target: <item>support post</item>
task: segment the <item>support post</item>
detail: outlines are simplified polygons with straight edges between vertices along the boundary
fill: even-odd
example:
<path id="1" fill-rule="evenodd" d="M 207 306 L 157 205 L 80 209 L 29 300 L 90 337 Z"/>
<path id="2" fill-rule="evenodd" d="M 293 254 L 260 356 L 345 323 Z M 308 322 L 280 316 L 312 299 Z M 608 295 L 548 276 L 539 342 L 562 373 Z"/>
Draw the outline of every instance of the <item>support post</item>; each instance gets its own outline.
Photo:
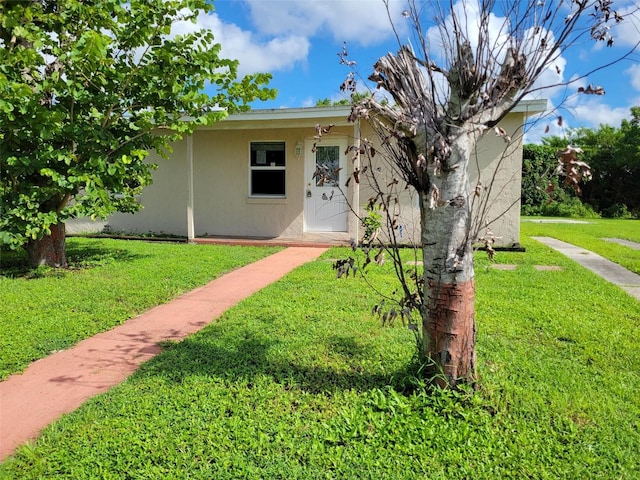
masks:
<path id="1" fill-rule="evenodd" d="M 195 237 L 194 212 L 194 184 L 193 161 L 193 135 L 186 136 L 186 142 L 187 178 L 188 183 L 187 188 L 187 238 L 190 243 L 194 241 Z"/>
<path id="2" fill-rule="evenodd" d="M 359 243 L 360 238 L 359 237 L 360 221 L 359 217 L 360 213 L 360 190 L 358 182 L 351 182 L 352 189 L 350 201 L 352 212 L 350 215 L 350 234 L 351 238 L 356 244 Z M 361 141 L 361 136 L 360 119 L 357 119 L 354 123 L 354 144 L 356 148 L 356 152 L 359 152 Z M 360 154 L 356 153 L 355 161 L 352 164 L 352 171 L 361 168 L 360 161 Z"/>

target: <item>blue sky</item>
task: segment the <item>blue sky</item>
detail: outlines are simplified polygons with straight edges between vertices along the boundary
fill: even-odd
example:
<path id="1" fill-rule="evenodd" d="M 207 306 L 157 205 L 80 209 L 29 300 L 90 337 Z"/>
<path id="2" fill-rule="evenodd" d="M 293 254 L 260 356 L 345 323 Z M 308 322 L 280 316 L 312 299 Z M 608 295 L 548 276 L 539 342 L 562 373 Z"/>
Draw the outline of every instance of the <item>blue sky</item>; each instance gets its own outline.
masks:
<path id="1" fill-rule="evenodd" d="M 398 43 L 390 27 L 388 15 L 382 0 L 216 0 L 214 4 L 216 13 L 200 19 L 200 25 L 211 29 L 222 46 L 222 56 L 240 60 L 240 73 L 269 72 L 274 76 L 271 84 L 279 93 L 275 101 L 255 103 L 254 108 L 312 107 L 319 99 L 328 98 L 338 100 L 344 97 L 339 88 L 349 69 L 339 63 L 338 53 L 346 40 L 350 59 L 356 61 L 359 74 L 365 77 L 371 72 L 373 63 L 388 51 L 397 51 Z M 618 126 L 623 118 L 628 118 L 630 106 L 640 105 L 640 55 L 634 53 L 630 58 L 567 87 L 546 90 L 544 96 L 549 99 L 550 108 L 560 107 L 529 131 L 527 140 L 538 141 L 547 125 L 551 126 L 550 134 L 563 134 L 567 128 L 580 126 L 595 127 L 603 123 Z M 559 75 L 554 73 L 556 65 L 549 67 L 549 82 L 566 81 L 620 57 L 640 40 L 640 17 L 630 13 L 640 6 L 640 2 L 619 0 L 613 4 L 625 17 L 625 21 L 611 31 L 616 40 L 611 49 L 586 40 L 566 52 L 556 64 L 562 69 Z M 390 0 L 390 15 L 396 24 L 402 41 L 409 38 L 407 20 L 401 15 L 407 4 L 402 0 Z M 586 87 L 590 83 L 604 87 L 606 96 L 573 95 L 579 86 Z M 563 116 L 563 127 L 551 120 L 559 114 Z"/>

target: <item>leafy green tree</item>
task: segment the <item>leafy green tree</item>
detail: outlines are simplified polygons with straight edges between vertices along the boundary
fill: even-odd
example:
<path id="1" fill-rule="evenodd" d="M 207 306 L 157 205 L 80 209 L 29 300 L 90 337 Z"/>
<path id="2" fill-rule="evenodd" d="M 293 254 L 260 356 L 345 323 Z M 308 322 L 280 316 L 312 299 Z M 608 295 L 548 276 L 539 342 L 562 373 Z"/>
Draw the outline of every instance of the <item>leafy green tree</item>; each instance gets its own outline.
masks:
<path id="1" fill-rule="evenodd" d="M 553 137 L 551 142 L 545 138 L 545 144 L 541 145 L 528 144 L 523 146 L 521 213 L 525 215 L 539 215 L 573 217 L 595 217 L 599 216 L 589 206 L 582 203 L 580 195 L 575 188 L 582 189 L 587 183 L 581 180 L 576 186 L 572 183 L 567 184 L 564 177 L 558 172 L 559 167 L 558 152 L 566 149 L 567 140 L 559 137 Z"/>
<path id="2" fill-rule="evenodd" d="M 593 179 L 583 185 L 581 200 L 605 216 L 616 216 L 630 211 L 640 215 L 640 190 L 637 185 L 640 177 L 640 107 L 632 107 L 631 112 L 631 119 L 622 121 L 619 128 L 608 125 L 602 125 L 597 129 L 581 128 L 570 131 L 567 138 L 553 137 L 543 140 L 544 144 L 541 148 L 553 150 L 568 142 L 584 150 L 583 159 L 592 167 Z"/>
<path id="3" fill-rule="evenodd" d="M 640 215 L 640 190 L 638 180 L 640 176 L 640 107 L 632 107 L 631 112 L 631 119 L 622 121 L 620 127 L 616 128 L 606 125 L 602 125 L 596 130 L 580 129 L 576 134 L 575 142 L 585 150 L 585 157 L 590 163 L 593 169 L 593 180 L 585 185 L 583 199 L 605 216 L 611 216 L 622 210 L 631 210 Z"/>
<path id="4" fill-rule="evenodd" d="M 316 105 L 318 107 L 341 106 L 347 106 L 356 103 L 371 95 L 367 92 L 353 92 L 350 97 L 350 99 L 346 98 L 341 99 L 337 101 L 332 101 L 328 98 L 317 100 Z"/>
<path id="5" fill-rule="evenodd" d="M 553 175 L 558 165 L 556 154 L 557 148 L 547 145 L 525 144 L 523 149 L 522 183 L 521 206 L 521 210 L 524 215 L 536 215 L 541 214 L 544 206 L 551 198 L 547 192 L 550 182 L 553 182 L 555 191 L 560 188 L 557 181 L 557 177 Z"/>
<path id="6" fill-rule="evenodd" d="M 117 211 L 132 212 L 140 208 L 135 196 L 152 180 L 151 173 L 155 166 L 144 161 L 152 149 L 166 157 L 171 143 L 200 125 L 212 123 L 235 111 L 248 109 L 251 101 L 273 98 L 276 92 L 266 87 L 271 75 L 255 74 L 236 81 L 238 61 L 220 58 L 220 45 L 215 43 L 212 32 L 195 27 L 197 15 L 212 12 L 213 6 L 207 0 L 107 0 L 100 2 L 85 2 L 81 0 L 24 0 L 0 2 L 0 190 L 2 197 L 2 213 L 0 217 L 0 244 L 27 249 L 31 265 L 63 266 L 67 264 L 64 237 L 66 220 L 77 216 L 105 217 Z"/>
<path id="7" fill-rule="evenodd" d="M 316 107 L 327 107 L 332 105 L 332 103 L 330 99 L 329 98 L 325 98 L 323 99 L 317 100 L 316 105 Z"/>

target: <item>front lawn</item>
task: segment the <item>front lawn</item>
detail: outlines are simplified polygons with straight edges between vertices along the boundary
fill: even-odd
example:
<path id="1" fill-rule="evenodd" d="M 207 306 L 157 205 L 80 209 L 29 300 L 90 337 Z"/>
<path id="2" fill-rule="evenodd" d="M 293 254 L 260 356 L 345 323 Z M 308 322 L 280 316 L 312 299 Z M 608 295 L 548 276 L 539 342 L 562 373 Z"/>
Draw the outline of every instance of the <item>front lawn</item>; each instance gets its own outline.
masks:
<path id="1" fill-rule="evenodd" d="M 497 262 L 519 265 L 513 272 L 492 269 L 484 254 L 479 253 L 476 270 L 480 389 L 475 393 L 424 392 L 412 369 L 413 339 L 406 327 L 384 328 L 369 313 L 377 297 L 360 279 L 335 279 L 330 260 L 351 252 L 335 249 L 247 299 L 200 332 L 173 346 L 145 365 L 125 383 L 87 402 L 82 408 L 48 427 L 36 443 L 25 446 L 0 466 L 0 478 L 142 478 L 149 479 L 182 478 L 214 479 L 261 478 L 490 479 L 503 478 L 638 478 L 640 474 L 640 309 L 637 301 L 549 248 L 523 237 L 526 253 L 498 253 Z M 388 290 L 391 267 L 386 264 L 372 280 Z M 537 271 L 533 265 L 556 265 L 560 271 Z"/>
<path id="2" fill-rule="evenodd" d="M 635 250 L 630 247 L 604 240 L 606 238 L 617 238 L 640 243 L 640 220 L 587 219 L 578 224 L 566 223 L 540 223 L 538 217 L 525 217 L 521 223 L 522 234 L 528 236 L 549 236 L 592 251 L 640 275 L 640 250 Z"/>
<path id="3" fill-rule="evenodd" d="M 257 248 L 141 242 L 103 239 L 69 238 L 67 242 L 70 268 L 66 270 L 41 269 L 29 270 L 24 268 L 24 252 L 0 252 L 0 379 L 25 368 L 31 362 L 58 350 L 65 349 L 83 339 L 116 326 L 154 306 L 168 301 L 229 271 L 276 252 L 279 248 Z"/>

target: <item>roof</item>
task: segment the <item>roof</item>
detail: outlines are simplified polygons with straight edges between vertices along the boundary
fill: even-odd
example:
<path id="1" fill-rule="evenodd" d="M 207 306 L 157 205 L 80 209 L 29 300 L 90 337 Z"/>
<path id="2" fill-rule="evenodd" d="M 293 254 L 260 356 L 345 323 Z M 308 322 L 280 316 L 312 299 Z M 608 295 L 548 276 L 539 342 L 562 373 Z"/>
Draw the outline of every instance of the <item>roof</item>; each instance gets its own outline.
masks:
<path id="1" fill-rule="evenodd" d="M 220 130 L 221 129 L 274 128 L 313 127 L 318 123 L 330 123 L 336 125 L 352 125 L 347 119 L 351 111 L 351 105 L 344 106 L 294 108 L 264 109 L 256 109 L 245 112 L 230 115 L 223 120 L 205 128 Z"/>
<path id="2" fill-rule="evenodd" d="M 203 128 L 221 130 L 230 129 L 265 128 L 285 128 L 314 126 L 319 122 L 345 126 L 351 124 L 347 119 L 351 111 L 351 105 L 338 105 L 340 106 L 265 109 L 256 109 L 245 112 L 230 115 L 222 121 Z M 547 109 L 547 99 L 539 100 L 525 100 L 518 103 L 511 112 L 516 113 L 523 113 L 528 116 L 543 112 Z"/>

